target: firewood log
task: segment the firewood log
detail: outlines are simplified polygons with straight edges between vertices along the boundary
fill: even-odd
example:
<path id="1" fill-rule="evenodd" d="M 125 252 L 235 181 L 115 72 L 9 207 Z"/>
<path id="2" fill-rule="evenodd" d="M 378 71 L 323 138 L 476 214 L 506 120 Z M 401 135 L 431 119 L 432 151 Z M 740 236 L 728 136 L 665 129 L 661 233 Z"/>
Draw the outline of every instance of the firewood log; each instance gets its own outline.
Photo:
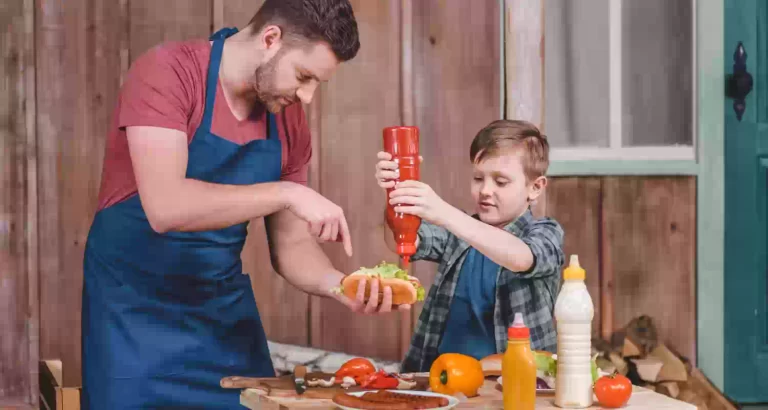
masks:
<path id="1" fill-rule="evenodd" d="M 684 382 L 688 379 L 688 375 L 685 364 L 663 344 L 659 344 L 657 348 L 652 351 L 649 356 L 659 360 L 664 363 L 658 376 L 658 381 L 673 381 Z"/>

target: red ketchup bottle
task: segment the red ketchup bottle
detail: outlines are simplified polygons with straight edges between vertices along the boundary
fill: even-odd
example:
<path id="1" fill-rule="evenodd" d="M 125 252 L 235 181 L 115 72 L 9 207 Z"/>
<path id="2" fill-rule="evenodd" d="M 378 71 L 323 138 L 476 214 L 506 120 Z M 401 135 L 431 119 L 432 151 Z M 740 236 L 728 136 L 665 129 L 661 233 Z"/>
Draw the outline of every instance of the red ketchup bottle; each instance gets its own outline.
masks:
<path id="1" fill-rule="evenodd" d="M 419 141 L 419 128 L 412 126 L 397 126 L 384 128 L 383 135 L 384 151 L 390 153 L 395 161 L 399 164 L 399 181 L 412 180 L 420 180 Z M 422 220 L 418 217 L 402 213 L 395 213 L 394 206 L 389 203 L 389 195 L 393 188 L 389 188 L 387 192 L 387 199 L 386 220 L 393 233 L 397 245 L 396 252 L 400 255 L 402 268 L 407 269 L 410 262 L 410 258 L 416 251 L 416 245 L 417 233 Z"/>

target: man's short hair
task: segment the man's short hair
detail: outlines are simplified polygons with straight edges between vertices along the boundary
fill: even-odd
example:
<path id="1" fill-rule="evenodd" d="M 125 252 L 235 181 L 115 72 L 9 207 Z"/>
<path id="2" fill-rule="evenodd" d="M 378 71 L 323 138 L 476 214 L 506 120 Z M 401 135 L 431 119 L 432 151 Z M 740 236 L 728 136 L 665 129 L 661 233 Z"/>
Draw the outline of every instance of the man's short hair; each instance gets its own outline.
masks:
<path id="1" fill-rule="evenodd" d="M 276 25 L 280 27 L 286 39 L 294 39 L 308 41 L 322 41 L 328 44 L 338 59 L 343 62 L 352 59 L 357 53 L 360 47 L 358 29 L 351 5 L 348 0 L 266 0 L 250 22 L 256 32 L 260 32 L 262 28 L 268 25 Z"/>

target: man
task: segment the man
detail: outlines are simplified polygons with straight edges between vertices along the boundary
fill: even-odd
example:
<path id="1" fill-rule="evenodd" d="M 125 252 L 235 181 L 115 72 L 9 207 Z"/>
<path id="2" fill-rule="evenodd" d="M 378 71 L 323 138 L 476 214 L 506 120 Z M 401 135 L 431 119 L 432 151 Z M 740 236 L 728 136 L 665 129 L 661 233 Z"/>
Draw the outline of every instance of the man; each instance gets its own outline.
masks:
<path id="1" fill-rule="evenodd" d="M 265 376 L 275 375 L 248 275 L 243 275 L 240 257 L 250 219 L 266 217 L 274 268 L 291 284 L 311 294 L 334 298 L 361 313 L 385 313 L 391 310 L 391 289 L 385 288 L 381 302 L 376 296 L 364 306 L 362 283 L 355 301 L 330 292 L 345 275 L 333 268 L 317 241 L 341 241 L 348 255 L 352 253 L 349 231 L 342 209 L 306 186 L 311 142 L 301 103 L 309 103 L 318 84 L 329 79 L 339 64 L 354 57 L 359 49 L 358 30 L 351 7 L 347 0 L 267 0 L 244 30 L 223 29 L 207 40 L 164 43 L 136 59 L 121 90 L 107 142 L 98 210 L 90 230 L 84 261 L 83 318 L 84 409 L 238 408 L 238 391 L 220 389 L 219 380 L 228 375 Z M 378 282 L 373 282 L 371 294 L 378 295 Z"/>

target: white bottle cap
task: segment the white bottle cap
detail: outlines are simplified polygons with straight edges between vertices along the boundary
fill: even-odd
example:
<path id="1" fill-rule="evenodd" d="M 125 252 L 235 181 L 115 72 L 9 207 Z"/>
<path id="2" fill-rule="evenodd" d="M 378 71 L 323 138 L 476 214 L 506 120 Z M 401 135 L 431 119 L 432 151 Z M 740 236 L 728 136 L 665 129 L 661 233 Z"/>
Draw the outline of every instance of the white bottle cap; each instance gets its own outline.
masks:
<path id="1" fill-rule="evenodd" d="M 525 325 L 522 313 L 518 312 L 515 315 L 514 320 L 512 326 L 515 327 L 525 327 Z"/>
<path id="2" fill-rule="evenodd" d="M 517 312 L 514 317 L 514 321 L 507 331 L 508 337 L 511 341 L 513 339 L 517 340 L 526 339 L 530 340 L 530 331 L 525 325 L 522 312 Z"/>

